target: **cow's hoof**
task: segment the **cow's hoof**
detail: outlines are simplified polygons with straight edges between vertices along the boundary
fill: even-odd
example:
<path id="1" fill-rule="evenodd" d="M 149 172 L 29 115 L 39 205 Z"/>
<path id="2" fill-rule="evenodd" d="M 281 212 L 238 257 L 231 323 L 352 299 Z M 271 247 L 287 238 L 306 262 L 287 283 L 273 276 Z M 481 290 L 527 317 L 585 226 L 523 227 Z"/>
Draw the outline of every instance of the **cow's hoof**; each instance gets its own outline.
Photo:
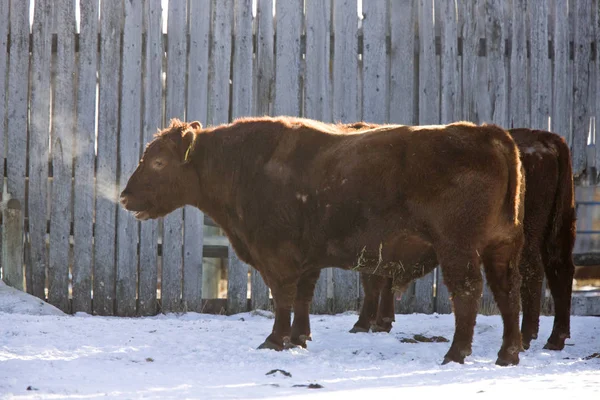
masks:
<path id="1" fill-rule="evenodd" d="M 511 347 L 504 348 L 499 351 L 497 360 L 496 361 L 496 365 L 502 366 L 517 365 L 519 364 L 519 352 L 524 351 L 522 346 L 509 346 Z"/>
<path id="2" fill-rule="evenodd" d="M 348 332 L 353 333 L 368 333 L 369 331 L 369 329 L 366 329 L 360 326 L 356 325 L 354 325 L 354 327 Z"/>
<path id="3" fill-rule="evenodd" d="M 445 365 L 450 363 L 451 362 L 455 362 L 460 364 L 464 364 L 464 362 L 465 356 L 455 357 L 451 357 L 447 355 L 446 355 L 443 360 L 442 365 Z"/>
<path id="4" fill-rule="evenodd" d="M 280 344 L 276 343 L 269 338 L 268 338 L 256 349 L 268 349 L 277 351 L 281 351 L 285 348 L 284 344 Z"/>
<path id="5" fill-rule="evenodd" d="M 471 355 L 472 351 L 470 348 L 469 348 L 462 350 L 458 350 L 455 348 L 451 347 L 450 349 L 445 356 L 442 365 L 445 365 L 451 362 L 455 362 L 460 364 L 464 364 L 464 361 L 467 356 Z"/>
<path id="6" fill-rule="evenodd" d="M 544 347 L 543 348 L 543 349 L 556 351 L 560 351 L 564 349 L 564 340 L 560 341 L 552 342 L 549 340 L 548 341 Z"/>
<path id="7" fill-rule="evenodd" d="M 299 346 L 303 348 L 307 348 L 306 340 L 307 341 L 312 341 L 311 335 L 309 334 L 307 335 L 300 335 L 296 338 L 292 337 L 290 342 L 287 344 L 296 347 L 294 346 Z M 284 347 L 287 349 L 286 344 L 284 341 Z M 294 347 L 290 347 L 288 348 L 292 348 Z"/>
<path id="8" fill-rule="evenodd" d="M 495 363 L 495 364 L 499 366 L 503 366 L 518 365 L 519 363 L 519 359 L 518 354 L 510 357 L 498 357 Z"/>
<path id="9" fill-rule="evenodd" d="M 388 323 L 390 324 L 384 322 L 383 324 L 375 324 L 371 325 L 371 331 L 374 332 L 383 332 L 388 333 L 391 331 L 392 327 L 391 323 Z"/>

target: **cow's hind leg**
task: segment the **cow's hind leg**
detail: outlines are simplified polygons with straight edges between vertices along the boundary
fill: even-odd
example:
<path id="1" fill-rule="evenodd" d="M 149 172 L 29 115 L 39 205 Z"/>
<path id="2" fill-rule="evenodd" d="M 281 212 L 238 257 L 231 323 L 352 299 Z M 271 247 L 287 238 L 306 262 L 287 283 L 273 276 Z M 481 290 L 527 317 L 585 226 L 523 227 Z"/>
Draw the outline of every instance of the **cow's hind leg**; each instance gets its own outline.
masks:
<path id="1" fill-rule="evenodd" d="M 271 349 L 279 351 L 293 346 L 291 342 L 291 313 L 292 305 L 295 299 L 297 288 L 295 280 L 284 284 L 273 282 L 267 282 L 271 290 L 275 311 L 275 319 L 272 332 L 257 349 Z"/>
<path id="2" fill-rule="evenodd" d="M 316 269 L 302 275 L 297 284 L 297 288 L 296 297 L 294 303 L 294 317 L 292 325 L 291 338 L 291 343 L 306 348 L 306 341 L 311 339 L 311 335 L 309 315 L 310 307 L 312 300 L 316 283 L 320 275 L 320 270 Z"/>
<path id="3" fill-rule="evenodd" d="M 541 301 L 543 278 L 543 267 L 538 244 L 532 243 L 526 243 L 522 253 L 520 265 L 520 272 L 522 277 L 521 290 L 521 302 L 523 314 L 521 329 L 523 348 L 528 349 L 532 340 L 537 339 L 539 328 L 539 318 L 541 310 Z"/>
<path id="4" fill-rule="evenodd" d="M 455 318 L 455 332 L 451 346 L 444 358 L 443 363 L 455 362 L 463 364 L 465 357 L 471 354 L 474 329 L 475 325 L 479 299 L 482 293 L 483 280 L 479 266 L 479 258 L 475 250 L 465 250 L 453 245 L 437 246 L 438 257 L 441 267 L 444 281 L 449 290 L 452 301 Z"/>
<path id="5" fill-rule="evenodd" d="M 561 257 L 550 257 L 545 263 L 545 270 L 548 283 L 554 301 L 555 315 L 553 329 L 551 334 L 544 348 L 551 350 L 562 350 L 565 344 L 565 340 L 570 337 L 570 322 L 571 300 L 574 269 L 575 269 L 570 251 Z"/>
<path id="6" fill-rule="evenodd" d="M 368 332 L 371 326 L 371 324 L 375 322 L 378 311 L 379 303 L 379 299 L 383 282 L 385 278 L 381 276 L 364 273 L 360 273 L 360 276 L 364 292 L 364 296 L 358 320 L 349 332 L 351 333 Z"/>
<path id="7" fill-rule="evenodd" d="M 518 236 L 512 241 L 502 242 L 488 246 L 484 253 L 484 266 L 488 283 L 491 289 L 502 316 L 504 328 L 503 333 L 503 342 L 496 361 L 496 365 L 517 365 L 519 361 L 519 353 L 522 349 L 522 341 L 519 329 L 520 293 L 521 278 L 518 266 L 522 243 L 522 236 Z"/>
<path id="8" fill-rule="evenodd" d="M 394 294 L 392 288 L 393 278 L 382 278 L 384 281 L 380 291 L 379 305 L 377 315 L 376 323 L 371 328 L 373 332 L 390 332 L 392 328 L 392 324 L 395 320 L 395 312 Z"/>

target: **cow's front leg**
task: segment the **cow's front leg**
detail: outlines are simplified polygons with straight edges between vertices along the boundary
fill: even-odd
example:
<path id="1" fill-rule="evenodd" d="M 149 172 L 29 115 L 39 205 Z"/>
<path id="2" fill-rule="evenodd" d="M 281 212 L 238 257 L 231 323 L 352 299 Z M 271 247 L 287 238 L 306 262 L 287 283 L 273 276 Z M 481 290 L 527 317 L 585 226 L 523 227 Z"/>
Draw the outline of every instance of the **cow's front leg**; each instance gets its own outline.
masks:
<path id="1" fill-rule="evenodd" d="M 302 347 L 306 349 L 306 341 L 311 339 L 311 334 L 309 317 L 310 305 L 312 301 L 315 286 L 320 274 L 320 269 L 316 269 L 307 272 L 301 276 L 298 282 L 296 296 L 294 304 L 294 316 L 291 334 L 291 343 Z"/>
<path id="2" fill-rule="evenodd" d="M 275 311 L 275 319 L 272 332 L 257 349 L 272 349 L 278 351 L 295 346 L 291 342 L 291 311 L 293 302 L 296 297 L 297 287 L 297 280 L 280 284 L 275 283 L 271 285 L 271 290 Z"/>

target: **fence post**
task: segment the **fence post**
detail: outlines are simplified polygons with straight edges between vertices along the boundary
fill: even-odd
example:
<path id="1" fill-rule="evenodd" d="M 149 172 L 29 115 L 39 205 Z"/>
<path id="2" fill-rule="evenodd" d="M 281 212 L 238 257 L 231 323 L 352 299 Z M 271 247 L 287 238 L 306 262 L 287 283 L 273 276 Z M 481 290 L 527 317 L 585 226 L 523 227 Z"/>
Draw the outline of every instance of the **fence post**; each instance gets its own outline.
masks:
<path id="1" fill-rule="evenodd" d="M 24 290 L 23 259 L 23 219 L 20 202 L 16 199 L 9 199 L 3 211 L 2 240 L 2 253 L 3 279 L 6 284 L 22 291 Z"/>

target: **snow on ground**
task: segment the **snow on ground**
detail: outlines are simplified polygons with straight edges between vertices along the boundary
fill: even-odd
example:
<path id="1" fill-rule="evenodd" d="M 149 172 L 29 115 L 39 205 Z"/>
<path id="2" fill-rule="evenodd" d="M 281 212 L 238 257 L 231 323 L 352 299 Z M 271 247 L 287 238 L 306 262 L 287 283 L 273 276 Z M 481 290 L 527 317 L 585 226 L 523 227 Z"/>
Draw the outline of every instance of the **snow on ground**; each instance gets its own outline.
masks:
<path id="1" fill-rule="evenodd" d="M 572 337 L 564 351 L 554 352 L 541 349 L 552 328 L 552 318 L 542 317 L 540 337 L 527 352 L 521 354 L 521 364 L 515 367 L 496 367 L 494 363 L 501 340 L 502 324 L 499 316 L 478 316 L 472 354 L 464 365 L 439 365 L 450 343 L 403 343 L 399 340 L 417 335 L 452 337 L 454 321 L 452 315 L 399 315 L 391 333 L 349 334 L 357 315 L 311 316 L 313 339 L 306 349 L 295 349 L 283 352 L 255 349 L 270 332 L 273 320 L 268 313 L 261 315 L 251 313 L 223 316 L 192 313 L 141 318 L 97 317 L 84 314 L 68 315 L 38 315 L 34 312 L 16 310 L 12 312 L 0 312 L 0 398 L 15 399 L 132 399 L 228 399 L 303 398 L 332 399 L 373 398 L 409 395 L 487 399 L 509 396 L 524 398 L 541 391 L 573 398 L 600 393 L 600 358 L 585 358 L 600 351 L 600 317 L 572 317 Z M 311 384 L 319 384 L 322 388 L 307 388 Z"/>

